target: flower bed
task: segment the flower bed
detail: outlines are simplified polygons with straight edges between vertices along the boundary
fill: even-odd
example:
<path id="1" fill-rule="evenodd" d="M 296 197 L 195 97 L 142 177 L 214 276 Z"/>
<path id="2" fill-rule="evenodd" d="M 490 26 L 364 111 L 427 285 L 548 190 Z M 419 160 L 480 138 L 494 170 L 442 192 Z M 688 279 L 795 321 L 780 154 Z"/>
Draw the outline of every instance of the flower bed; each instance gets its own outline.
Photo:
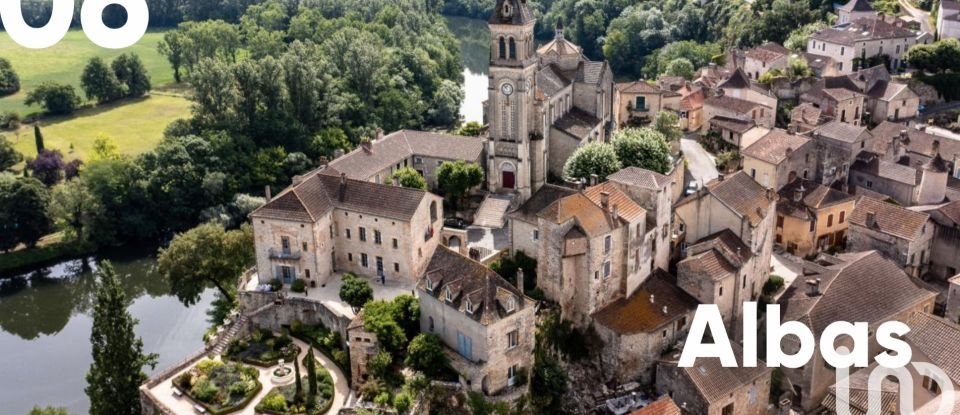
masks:
<path id="1" fill-rule="evenodd" d="M 333 361 L 350 380 L 350 367 L 349 356 L 346 351 L 342 347 L 340 333 L 332 331 L 321 325 L 310 325 L 302 324 L 299 320 L 295 320 L 290 327 L 290 332 L 292 336 L 312 346 L 321 352 Z"/>
<path id="2" fill-rule="evenodd" d="M 317 378 L 317 394 L 315 403 L 311 409 L 307 409 L 306 398 L 299 399 L 296 395 L 296 383 L 273 388 L 257 405 L 255 409 L 259 413 L 275 415 L 316 415 L 326 413 L 333 404 L 334 392 L 333 380 L 329 373 L 320 363 L 316 361 L 315 365 Z M 301 381 L 304 395 L 309 387 L 308 376 L 302 376 Z"/>
<path id="3" fill-rule="evenodd" d="M 262 388 L 261 383 L 257 380 L 260 372 L 255 368 L 239 363 L 228 363 L 206 359 L 197 363 L 194 367 L 177 377 L 173 380 L 174 386 L 202 406 L 212 415 L 228 414 L 246 407 Z"/>
<path id="4" fill-rule="evenodd" d="M 226 353 L 226 358 L 262 367 L 271 367 L 277 365 L 281 358 L 291 363 L 299 353 L 299 349 L 287 335 L 275 336 L 272 332 L 258 329 L 249 337 L 231 342 Z"/>

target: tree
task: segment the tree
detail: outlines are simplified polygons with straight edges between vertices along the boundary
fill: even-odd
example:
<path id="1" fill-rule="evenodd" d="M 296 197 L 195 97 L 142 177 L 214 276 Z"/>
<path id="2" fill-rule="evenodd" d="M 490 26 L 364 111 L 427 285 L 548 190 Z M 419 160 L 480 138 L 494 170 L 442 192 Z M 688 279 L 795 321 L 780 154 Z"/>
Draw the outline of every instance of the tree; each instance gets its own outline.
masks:
<path id="1" fill-rule="evenodd" d="M 785 75 L 792 81 L 796 81 L 802 79 L 809 78 L 814 76 L 814 72 L 809 66 L 805 59 L 791 58 L 788 61 L 788 65 L 785 71 Z"/>
<path id="2" fill-rule="evenodd" d="M 672 42 L 667 44 L 661 48 L 654 51 L 646 60 L 643 71 L 646 78 L 653 79 L 667 72 L 667 67 L 671 62 L 681 58 L 686 59 L 691 62 L 694 68 L 700 68 L 706 66 L 712 62 L 712 57 L 723 54 L 723 47 L 718 43 L 700 43 L 695 41 L 686 40 Z"/>
<path id="3" fill-rule="evenodd" d="M 672 40 L 671 26 L 666 22 L 662 11 L 655 7 L 648 8 L 640 7 L 627 7 L 619 16 L 611 21 L 603 45 L 603 53 L 617 73 L 625 73 L 631 76 L 639 76 L 645 59 L 651 52 L 664 46 Z"/>
<path id="4" fill-rule="evenodd" d="M 442 126 L 451 126 L 456 124 L 460 118 L 460 107 L 465 95 L 463 88 L 457 83 L 451 80 L 443 80 L 434 95 L 432 108 L 428 112 L 431 124 Z"/>
<path id="5" fill-rule="evenodd" d="M 948 71 L 956 71 L 960 64 L 960 43 L 957 39 L 947 38 L 931 44 L 919 44 L 912 47 L 907 51 L 906 58 L 909 63 L 914 67 L 923 71 L 931 73 L 942 73 Z"/>
<path id="6" fill-rule="evenodd" d="M 23 161 L 23 155 L 18 152 L 10 141 L 4 136 L 0 135 L 0 173 L 11 168 L 15 165 Z"/>
<path id="7" fill-rule="evenodd" d="M 47 234 L 50 228 L 50 224 L 46 210 L 50 200 L 49 190 L 39 181 L 33 178 L 19 177 L 15 178 L 0 176 L 0 251 L 9 251 L 22 243 L 30 247 L 35 246 L 41 237 Z"/>
<path id="8" fill-rule="evenodd" d="M 80 170 L 83 164 L 82 160 L 77 159 L 73 159 L 64 166 L 64 180 L 71 180 L 79 176 Z"/>
<path id="9" fill-rule="evenodd" d="M 88 99 L 95 100 L 99 103 L 104 103 L 119 99 L 125 95 L 123 84 L 119 81 L 111 68 L 99 57 L 95 57 L 90 60 L 85 68 L 81 77 L 81 85 Z"/>
<path id="10" fill-rule="evenodd" d="M 37 154 L 39 154 L 43 152 L 45 148 L 44 140 L 39 124 L 34 124 L 34 135 Z"/>
<path id="11" fill-rule="evenodd" d="M 117 146 L 109 136 L 101 134 L 95 138 L 93 146 L 93 160 L 116 160 L 120 159 L 121 155 Z"/>
<path id="12" fill-rule="evenodd" d="M 398 181 L 402 187 L 419 189 L 423 190 L 427 190 L 427 185 L 426 181 L 420 173 L 414 169 L 409 167 L 404 167 L 394 172 L 391 179 Z"/>
<path id="13" fill-rule="evenodd" d="M 302 402 L 304 398 L 302 381 L 300 373 L 300 368 L 299 359 L 295 357 L 294 360 L 295 382 L 295 400 L 301 402 Z"/>
<path id="14" fill-rule="evenodd" d="M 553 357 L 542 351 L 535 351 L 534 364 L 531 376 L 530 388 L 531 404 L 537 409 L 537 413 L 561 413 L 562 401 L 568 390 L 568 379 L 565 371 Z"/>
<path id="15" fill-rule="evenodd" d="M 758 45 L 764 42 L 770 42 L 783 43 L 795 28 L 817 21 L 818 17 L 811 9 L 809 0 L 773 0 L 772 2 L 757 6 L 764 10 L 759 11 L 759 16 L 753 18 L 748 29 L 741 33 L 741 43 L 749 45 Z"/>
<path id="16" fill-rule="evenodd" d="M 178 30 L 172 30 L 165 33 L 162 41 L 159 42 L 157 51 L 162 55 L 165 56 L 170 63 L 174 71 L 174 78 L 177 83 L 182 82 L 181 68 L 185 63 L 186 56 L 188 47 L 184 33 Z"/>
<path id="17" fill-rule="evenodd" d="M 316 362 L 312 344 L 304 360 L 306 366 L 308 381 L 308 400 L 314 400 L 318 392 L 318 385 L 316 369 Z"/>
<path id="18" fill-rule="evenodd" d="M 352 273 L 347 273 L 343 275 L 341 287 L 339 291 L 339 298 L 351 306 L 356 311 L 363 307 L 365 304 L 373 299 L 373 290 L 368 281 L 360 278 Z"/>
<path id="19" fill-rule="evenodd" d="M 325 156 L 329 159 L 333 158 L 338 150 L 342 151 L 345 153 L 350 151 L 353 147 L 348 137 L 341 128 L 325 128 L 317 133 L 314 137 L 311 143 L 311 151 L 318 156 Z"/>
<path id="20" fill-rule="evenodd" d="M 28 415 L 69 415 L 66 408 L 49 406 L 42 408 L 35 406 L 31 410 Z"/>
<path id="21" fill-rule="evenodd" d="M 452 162 L 443 162 L 437 170 L 437 175 L 438 185 L 445 195 L 449 196 L 452 200 L 456 207 L 459 201 L 465 196 L 470 189 L 471 189 L 484 183 L 484 173 L 482 168 L 476 163 L 470 163 L 459 160 Z"/>
<path id="22" fill-rule="evenodd" d="M 457 130 L 456 135 L 468 136 L 477 137 L 481 134 L 483 126 L 478 122 L 474 121 L 470 121 Z"/>
<path id="23" fill-rule="evenodd" d="M 63 172 L 65 165 L 62 155 L 59 150 L 44 150 L 38 154 L 37 158 L 27 163 L 27 167 L 32 171 L 33 176 L 48 186 L 52 186 L 59 182 L 63 179 Z"/>
<path id="24" fill-rule="evenodd" d="M 0 97 L 10 95 L 19 91 L 21 87 L 19 76 L 17 75 L 8 59 L 4 58 L 0 58 Z"/>
<path id="25" fill-rule="evenodd" d="M 102 262 L 97 273 L 97 291 L 93 314 L 93 325 L 90 339 L 92 347 L 93 361 L 86 376 L 87 384 L 85 391 L 90 401 L 90 415 L 139 415 L 141 411 L 139 387 L 148 377 L 143 372 L 143 366 L 155 367 L 157 354 L 145 354 L 142 340 L 136 337 L 134 330 L 138 322 L 127 311 L 128 299 L 110 262 Z"/>
<path id="26" fill-rule="evenodd" d="M 607 176 L 613 174 L 621 169 L 621 163 L 618 159 L 615 151 L 613 145 L 605 143 L 596 142 L 592 142 L 577 149 L 567 161 L 564 167 L 564 176 L 571 179 L 579 179 L 585 181 L 589 181 L 593 175 L 597 175 L 599 180 L 605 180 Z"/>
<path id="27" fill-rule="evenodd" d="M 665 73 L 670 76 L 680 76 L 688 80 L 692 79 L 695 71 L 694 65 L 686 58 L 676 58 L 667 65 Z"/>
<path id="28" fill-rule="evenodd" d="M 662 134 L 666 141 L 670 142 L 678 140 L 683 137 L 683 132 L 679 125 L 679 117 L 676 112 L 668 111 L 660 111 L 655 118 L 653 124 L 653 129 Z"/>
<path id="29" fill-rule="evenodd" d="M 363 309 L 364 317 L 364 328 L 376 335 L 378 340 L 388 352 L 399 355 L 405 348 L 408 341 L 405 331 L 396 318 L 396 309 L 393 302 L 382 300 L 374 300 L 365 304 Z"/>
<path id="30" fill-rule="evenodd" d="M 805 51 L 808 41 L 809 36 L 827 27 L 826 23 L 821 21 L 817 21 L 802 26 L 792 31 L 787 37 L 784 43 L 784 46 L 791 50 L 798 51 Z"/>
<path id="31" fill-rule="evenodd" d="M 151 90 L 151 85 L 150 79 L 147 71 L 138 55 L 133 53 L 119 55 L 110 65 L 117 79 L 125 88 L 127 97 L 141 97 Z"/>
<path id="32" fill-rule="evenodd" d="M 617 157 L 622 162 L 624 167 L 638 167 L 664 174 L 668 173 L 671 167 L 670 152 L 664 135 L 655 130 L 650 128 L 643 128 L 637 129 L 630 128 L 619 131 L 614 139 L 613 144 Z"/>
<path id="33" fill-rule="evenodd" d="M 81 101 L 72 85 L 60 84 L 52 82 L 45 82 L 40 85 L 28 93 L 25 102 L 26 105 L 33 105 L 38 104 L 47 112 L 53 115 L 67 115 L 73 113 L 80 104 Z"/>
<path id="34" fill-rule="evenodd" d="M 58 185 L 53 189 L 51 203 L 49 207 L 49 214 L 56 227 L 66 232 L 69 238 L 81 242 L 86 242 L 89 237 L 88 230 L 92 228 L 102 213 L 100 202 L 90 190 L 82 178 L 78 178 Z"/>
<path id="35" fill-rule="evenodd" d="M 422 372 L 429 377 L 435 377 L 443 373 L 449 366 L 449 360 L 444 351 L 444 347 L 439 337 L 435 335 L 427 333 L 422 333 L 413 338 L 409 345 L 405 362 L 409 366 L 414 369 Z"/>
<path id="36" fill-rule="evenodd" d="M 253 264 L 255 259 L 252 227 L 246 224 L 237 230 L 226 231 L 222 225 L 209 223 L 196 227 L 174 237 L 169 246 L 160 250 L 158 260 L 158 270 L 170 283 L 172 292 L 186 305 L 192 305 L 198 302 L 204 290 L 211 286 L 216 287 L 224 298 L 233 302 L 236 278 Z"/>

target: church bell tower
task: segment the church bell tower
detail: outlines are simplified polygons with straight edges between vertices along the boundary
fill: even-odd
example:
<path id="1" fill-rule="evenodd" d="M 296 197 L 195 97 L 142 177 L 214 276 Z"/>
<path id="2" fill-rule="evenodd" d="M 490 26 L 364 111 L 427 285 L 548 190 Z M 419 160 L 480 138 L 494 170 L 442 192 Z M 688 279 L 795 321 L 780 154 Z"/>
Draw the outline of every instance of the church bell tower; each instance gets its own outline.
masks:
<path id="1" fill-rule="evenodd" d="M 490 78 L 488 96 L 489 139 L 488 144 L 488 189 L 493 192 L 516 192 L 521 202 L 527 200 L 535 189 L 534 184 L 543 182 L 533 177 L 531 146 L 531 133 L 534 120 L 534 96 L 537 59 L 534 36 L 535 19 L 527 4 L 528 0 L 498 0 L 489 22 L 491 38 L 490 49 Z"/>

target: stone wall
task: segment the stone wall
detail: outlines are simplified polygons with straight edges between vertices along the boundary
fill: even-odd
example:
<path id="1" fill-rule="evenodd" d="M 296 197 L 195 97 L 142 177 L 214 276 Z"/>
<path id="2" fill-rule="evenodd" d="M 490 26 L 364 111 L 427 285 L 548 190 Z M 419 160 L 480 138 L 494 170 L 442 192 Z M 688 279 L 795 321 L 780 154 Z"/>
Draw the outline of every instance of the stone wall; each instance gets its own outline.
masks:
<path id="1" fill-rule="evenodd" d="M 286 297 L 281 304 L 274 305 L 251 317 L 250 323 L 251 327 L 260 327 L 277 332 L 281 332 L 284 326 L 288 326 L 295 320 L 299 320 L 305 324 L 314 325 L 321 324 L 331 330 L 339 333 L 344 341 L 348 338 L 346 330 L 351 320 L 348 316 L 342 315 L 328 308 L 320 302 L 306 298 L 294 297 Z M 243 313 L 249 313 L 275 301 L 277 297 L 276 293 L 240 291 L 240 306 Z"/>

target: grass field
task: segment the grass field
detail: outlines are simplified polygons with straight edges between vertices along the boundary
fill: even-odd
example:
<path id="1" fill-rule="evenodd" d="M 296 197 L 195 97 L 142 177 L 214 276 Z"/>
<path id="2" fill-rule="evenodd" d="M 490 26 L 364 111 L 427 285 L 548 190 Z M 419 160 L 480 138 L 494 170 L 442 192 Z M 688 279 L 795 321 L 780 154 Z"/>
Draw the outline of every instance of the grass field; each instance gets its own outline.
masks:
<path id="1" fill-rule="evenodd" d="M 47 117 L 40 122 L 46 149 L 60 149 L 66 160 L 78 159 L 87 160 L 95 139 L 102 134 L 110 137 L 122 153 L 134 155 L 150 150 L 159 142 L 167 125 L 176 119 L 188 117 L 190 104 L 188 100 L 179 96 L 153 95 L 146 98 L 117 102 L 81 110 L 69 117 Z M 15 148 L 27 157 L 36 157 L 36 152 L 33 125 L 24 125 L 17 133 L 8 131 L 0 132 L 15 143 Z"/>
<path id="2" fill-rule="evenodd" d="M 157 44 L 162 38 L 164 31 L 150 31 L 134 46 L 120 50 L 104 49 L 94 44 L 79 30 L 71 30 L 58 44 L 50 48 L 37 50 L 27 49 L 14 43 L 5 33 L 0 32 L 0 55 L 10 60 L 21 81 L 21 91 L 17 94 L 0 99 L 0 111 L 16 111 L 24 115 L 40 111 L 39 107 L 29 107 L 24 105 L 25 95 L 37 85 L 45 81 L 52 81 L 71 84 L 77 87 L 77 92 L 82 95 L 82 91 L 79 87 L 80 78 L 84 67 L 91 57 L 99 56 L 109 61 L 123 53 L 136 53 L 140 57 L 148 71 L 154 88 L 173 82 L 173 72 L 167 60 L 157 52 Z"/>

